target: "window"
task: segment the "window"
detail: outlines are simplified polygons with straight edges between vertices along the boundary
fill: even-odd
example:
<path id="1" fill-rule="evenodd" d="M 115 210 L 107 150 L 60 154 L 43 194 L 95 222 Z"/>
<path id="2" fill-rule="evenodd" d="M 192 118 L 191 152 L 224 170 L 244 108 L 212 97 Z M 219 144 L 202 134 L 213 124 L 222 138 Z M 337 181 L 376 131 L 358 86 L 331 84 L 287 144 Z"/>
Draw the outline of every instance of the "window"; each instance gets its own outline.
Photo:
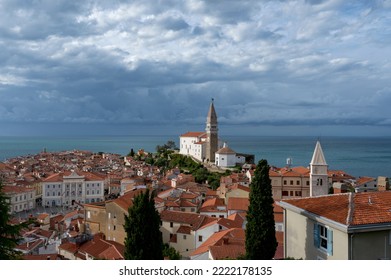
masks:
<path id="1" fill-rule="evenodd" d="M 314 224 L 314 246 L 320 249 L 326 251 L 329 256 L 333 254 L 333 232 L 327 227 L 321 224 Z"/>
<path id="2" fill-rule="evenodd" d="M 282 191 L 282 196 L 288 196 L 288 191 Z"/>
<path id="3" fill-rule="evenodd" d="M 203 236 L 200 235 L 198 238 L 198 241 L 201 242 L 203 241 Z"/>
<path id="4" fill-rule="evenodd" d="M 293 180 L 290 180 L 290 185 L 293 185 Z"/>
<path id="5" fill-rule="evenodd" d="M 286 185 L 287 183 L 286 179 L 285 181 L 284 179 L 283 184 Z"/>
<path id="6" fill-rule="evenodd" d="M 187 238 L 187 237 L 184 233 L 183 238 L 185 241 Z"/>
<path id="7" fill-rule="evenodd" d="M 298 179 L 296 183 L 298 185 L 300 185 L 300 181 Z"/>
<path id="8" fill-rule="evenodd" d="M 301 197 L 302 196 L 302 192 L 300 191 L 295 191 L 295 196 L 300 196 Z"/>
<path id="9" fill-rule="evenodd" d="M 170 222 L 170 228 L 174 227 L 173 226 L 173 222 Z"/>
<path id="10" fill-rule="evenodd" d="M 116 228 L 116 225 L 113 225 L 113 229 L 115 232 Z"/>

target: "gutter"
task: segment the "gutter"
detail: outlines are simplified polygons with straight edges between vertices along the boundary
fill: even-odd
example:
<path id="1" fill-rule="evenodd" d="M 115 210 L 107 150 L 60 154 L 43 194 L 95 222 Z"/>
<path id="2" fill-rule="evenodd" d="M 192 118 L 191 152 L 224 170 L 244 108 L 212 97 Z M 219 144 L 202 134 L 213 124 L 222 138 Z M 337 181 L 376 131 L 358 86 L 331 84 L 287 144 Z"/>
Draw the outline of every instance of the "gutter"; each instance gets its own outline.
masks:
<path id="1" fill-rule="evenodd" d="M 391 230 L 391 222 L 383 223 L 370 224 L 356 225 L 346 225 L 313 213 L 298 207 L 292 205 L 283 201 L 279 201 L 281 202 L 277 202 L 282 208 L 291 210 L 293 212 L 302 215 L 311 219 L 317 222 L 320 222 L 326 225 L 331 226 L 336 229 L 346 233 L 355 233 L 368 232 L 384 230 Z"/>

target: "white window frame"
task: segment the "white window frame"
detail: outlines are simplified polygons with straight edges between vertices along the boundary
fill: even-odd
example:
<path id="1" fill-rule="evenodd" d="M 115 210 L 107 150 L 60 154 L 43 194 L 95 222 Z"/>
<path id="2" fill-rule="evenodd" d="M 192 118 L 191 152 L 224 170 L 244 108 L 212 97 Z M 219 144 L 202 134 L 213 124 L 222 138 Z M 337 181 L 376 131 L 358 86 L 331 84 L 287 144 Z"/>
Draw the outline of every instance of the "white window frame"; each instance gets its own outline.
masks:
<path id="1" fill-rule="evenodd" d="M 324 226 L 319 224 L 319 236 L 320 240 L 319 247 L 327 251 L 328 247 L 328 240 L 327 231 L 328 231 L 327 227 Z"/>

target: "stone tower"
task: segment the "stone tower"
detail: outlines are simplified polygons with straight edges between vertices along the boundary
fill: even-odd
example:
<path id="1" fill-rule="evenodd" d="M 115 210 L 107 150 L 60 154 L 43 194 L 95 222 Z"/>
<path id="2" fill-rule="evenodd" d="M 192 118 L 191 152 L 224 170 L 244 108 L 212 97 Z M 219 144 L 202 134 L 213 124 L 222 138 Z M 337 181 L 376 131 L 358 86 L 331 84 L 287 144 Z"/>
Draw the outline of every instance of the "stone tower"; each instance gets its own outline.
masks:
<path id="1" fill-rule="evenodd" d="M 328 166 L 325 160 L 325 158 L 319 141 L 317 141 L 316 145 L 310 165 L 310 197 L 314 196 L 327 195 L 329 190 L 328 177 Z"/>
<path id="2" fill-rule="evenodd" d="M 206 129 L 205 129 L 207 136 L 206 150 L 205 159 L 210 162 L 214 162 L 215 160 L 215 154 L 218 149 L 218 132 L 217 117 L 214 106 L 213 101 L 214 103 L 214 99 L 212 98 L 207 117 L 206 125 Z"/>

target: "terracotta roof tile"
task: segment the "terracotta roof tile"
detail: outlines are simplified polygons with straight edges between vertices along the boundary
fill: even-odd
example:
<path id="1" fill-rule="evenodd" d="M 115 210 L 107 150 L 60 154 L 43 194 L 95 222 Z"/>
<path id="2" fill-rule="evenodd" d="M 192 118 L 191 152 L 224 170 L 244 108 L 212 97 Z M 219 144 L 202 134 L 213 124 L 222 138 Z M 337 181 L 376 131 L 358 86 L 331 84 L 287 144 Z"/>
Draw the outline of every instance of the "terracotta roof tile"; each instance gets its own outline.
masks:
<path id="1" fill-rule="evenodd" d="M 179 137 L 201 137 L 205 136 L 206 138 L 206 133 L 204 132 L 188 132 L 183 134 Z"/>
<path id="2" fill-rule="evenodd" d="M 175 211 L 165 210 L 161 212 L 161 220 L 164 221 L 175 222 L 183 225 L 187 225 L 191 226 L 192 230 L 196 230 L 202 226 L 204 221 L 205 220 L 209 220 L 207 216 L 194 213 Z"/>
<path id="3" fill-rule="evenodd" d="M 191 228 L 190 226 L 186 226 L 182 225 L 178 228 L 177 233 L 186 234 L 190 234 L 191 232 Z"/>
<path id="4" fill-rule="evenodd" d="M 247 198 L 234 197 L 230 197 L 228 200 L 228 210 L 238 210 L 247 211 L 248 209 L 249 203 L 249 199 Z"/>
<path id="5" fill-rule="evenodd" d="M 348 226 L 359 225 L 379 224 L 386 223 L 391 223 L 391 191 L 384 191 L 386 192 L 347 193 L 324 196 L 282 200 L 281 207 L 287 204 L 303 209 L 309 212 L 326 218 Z"/>

